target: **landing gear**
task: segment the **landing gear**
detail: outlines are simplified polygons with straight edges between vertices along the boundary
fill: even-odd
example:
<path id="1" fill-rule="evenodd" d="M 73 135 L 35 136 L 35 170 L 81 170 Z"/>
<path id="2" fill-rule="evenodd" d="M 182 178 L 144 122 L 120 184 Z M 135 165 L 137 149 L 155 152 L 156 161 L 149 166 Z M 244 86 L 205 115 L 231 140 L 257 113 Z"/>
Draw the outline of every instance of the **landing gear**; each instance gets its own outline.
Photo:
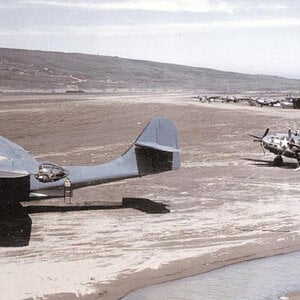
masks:
<path id="1" fill-rule="evenodd" d="M 276 157 L 273 162 L 273 165 L 276 166 L 281 167 L 283 164 L 283 160 L 281 156 L 276 156 Z"/>

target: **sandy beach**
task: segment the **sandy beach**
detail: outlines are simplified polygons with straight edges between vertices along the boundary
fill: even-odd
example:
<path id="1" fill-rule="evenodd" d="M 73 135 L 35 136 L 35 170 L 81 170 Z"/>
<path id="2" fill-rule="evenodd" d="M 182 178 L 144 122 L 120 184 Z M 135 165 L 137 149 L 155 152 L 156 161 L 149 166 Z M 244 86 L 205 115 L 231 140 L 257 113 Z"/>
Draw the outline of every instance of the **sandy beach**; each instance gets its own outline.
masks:
<path id="1" fill-rule="evenodd" d="M 169 118 L 178 127 L 182 159 L 181 170 L 142 178 L 132 179 L 100 186 L 84 188 L 74 192 L 74 203 L 120 203 L 123 197 L 140 197 L 167 204 L 171 212 L 166 214 L 149 215 L 132 209 L 43 214 L 35 214 L 31 216 L 33 223 L 30 246 L 22 248 L 1 248 L 0 286 L 6 286 L 2 294 L 5 299 L 72 299 L 118 299 L 135 289 L 156 283 L 184 277 L 204 272 L 242 261 L 300 250 L 300 199 L 299 172 L 295 172 L 296 161 L 286 159 L 283 168 L 274 167 L 270 165 L 274 157 L 270 154 L 263 155 L 259 145 L 253 143 L 248 134 L 262 134 L 268 126 L 271 131 L 285 132 L 290 128 L 299 128 L 300 115 L 298 111 L 267 107 L 252 107 L 242 104 L 200 103 L 189 94 L 181 93 L 135 93 L 112 94 L 50 95 L 0 95 L 0 134 L 20 145 L 35 155 L 39 160 L 50 161 L 62 165 L 101 163 L 112 159 L 123 153 L 140 133 L 151 118 L 162 116 Z M 298 299 L 299 294 L 290 294 L 291 299 Z M 64 200 L 46 200 L 53 204 Z"/>

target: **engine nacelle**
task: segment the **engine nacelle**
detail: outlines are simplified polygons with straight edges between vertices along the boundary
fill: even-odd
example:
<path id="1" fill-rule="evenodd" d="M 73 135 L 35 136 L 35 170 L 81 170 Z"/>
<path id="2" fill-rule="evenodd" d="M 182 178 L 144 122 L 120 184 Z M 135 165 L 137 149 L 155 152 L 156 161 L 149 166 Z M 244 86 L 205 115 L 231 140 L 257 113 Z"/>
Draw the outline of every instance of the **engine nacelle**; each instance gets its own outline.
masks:
<path id="1" fill-rule="evenodd" d="M 36 179 L 44 183 L 57 181 L 64 178 L 69 175 L 69 172 L 65 169 L 58 165 L 51 163 L 42 163 L 39 167 L 38 173 L 35 176 Z"/>

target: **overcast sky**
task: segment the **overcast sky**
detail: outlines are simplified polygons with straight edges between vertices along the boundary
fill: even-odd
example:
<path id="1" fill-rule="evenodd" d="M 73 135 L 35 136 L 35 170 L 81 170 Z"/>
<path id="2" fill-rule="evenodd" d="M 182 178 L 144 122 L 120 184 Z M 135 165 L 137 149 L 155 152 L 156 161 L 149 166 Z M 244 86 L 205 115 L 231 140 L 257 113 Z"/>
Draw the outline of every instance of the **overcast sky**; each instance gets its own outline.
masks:
<path id="1" fill-rule="evenodd" d="M 79 52 L 174 63 L 254 74 L 268 74 L 300 78 L 300 1 L 296 0 L 109 0 L 8 0 L 0 0 L 0 47 L 31 49 L 71 52 Z"/>

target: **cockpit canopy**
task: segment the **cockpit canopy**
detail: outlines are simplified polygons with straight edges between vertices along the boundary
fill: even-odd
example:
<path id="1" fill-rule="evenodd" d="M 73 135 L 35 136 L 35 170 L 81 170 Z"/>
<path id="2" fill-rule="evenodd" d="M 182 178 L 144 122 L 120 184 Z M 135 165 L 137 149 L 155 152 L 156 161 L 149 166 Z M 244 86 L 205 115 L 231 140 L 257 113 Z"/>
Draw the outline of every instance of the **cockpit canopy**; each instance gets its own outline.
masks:
<path id="1" fill-rule="evenodd" d="M 38 173 L 35 176 L 36 179 L 44 183 L 57 181 L 64 178 L 69 175 L 69 172 L 65 169 L 58 165 L 51 163 L 43 163 L 39 165 Z"/>

